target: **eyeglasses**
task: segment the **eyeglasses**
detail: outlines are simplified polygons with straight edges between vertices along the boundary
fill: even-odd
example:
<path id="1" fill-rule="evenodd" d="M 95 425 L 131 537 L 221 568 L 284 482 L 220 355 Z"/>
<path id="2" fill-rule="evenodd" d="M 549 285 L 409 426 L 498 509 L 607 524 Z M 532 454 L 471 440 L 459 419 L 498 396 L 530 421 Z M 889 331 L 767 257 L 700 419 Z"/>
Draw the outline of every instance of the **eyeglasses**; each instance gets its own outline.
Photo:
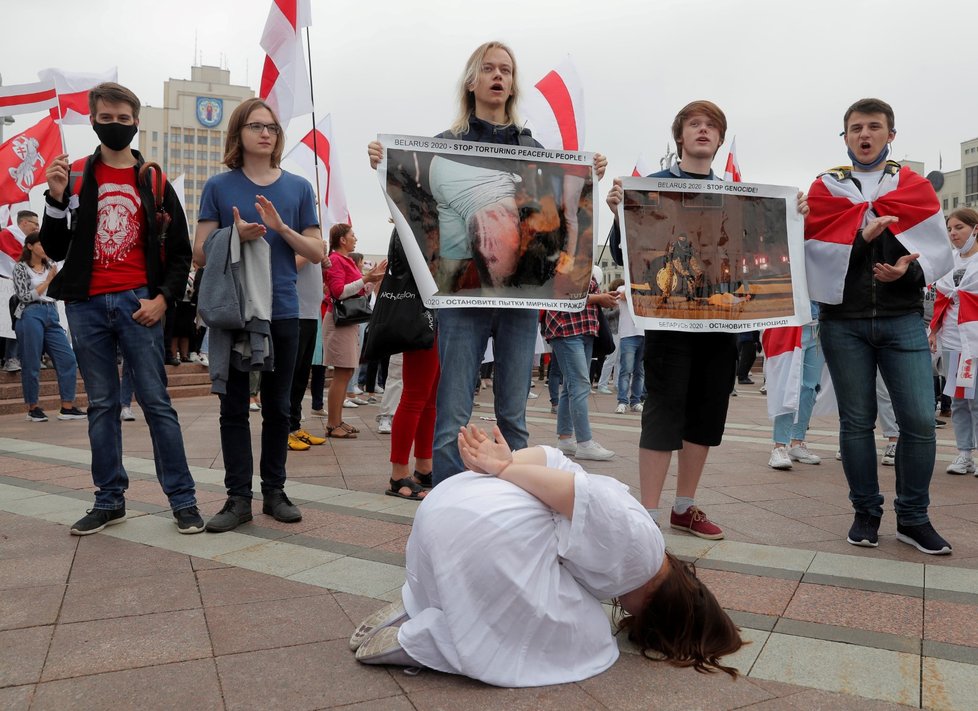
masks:
<path id="1" fill-rule="evenodd" d="M 277 136 L 281 131 L 281 127 L 277 124 L 267 124 L 259 122 L 252 122 L 244 125 L 244 127 L 256 134 L 261 134 L 264 130 L 268 131 L 270 135 Z"/>

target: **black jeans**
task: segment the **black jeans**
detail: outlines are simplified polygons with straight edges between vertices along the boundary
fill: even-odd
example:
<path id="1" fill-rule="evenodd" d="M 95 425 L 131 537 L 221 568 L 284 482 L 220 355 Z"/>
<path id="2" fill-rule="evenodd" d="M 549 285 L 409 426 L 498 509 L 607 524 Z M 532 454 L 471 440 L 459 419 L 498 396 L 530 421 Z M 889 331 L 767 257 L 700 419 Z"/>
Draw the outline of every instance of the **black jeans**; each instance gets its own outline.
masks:
<path id="1" fill-rule="evenodd" d="M 285 319 L 270 322 L 275 370 L 262 372 L 260 393 L 262 405 L 261 413 L 262 421 L 260 468 L 262 494 L 284 488 L 286 477 L 286 461 L 288 448 L 290 393 L 299 337 L 299 319 Z M 220 432 L 225 471 L 225 485 L 230 496 L 252 497 L 253 459 L 249 421 L 249 373 L 230 368 L 226 394 L 220 396 Z"/>
<path id="2" fill-rule="evenodd" d="M 317 319 L 298 319 L 298 338 L 294 372 L 292 381 L 290 399 L 290 432 L 294 432 L 301 428 L 301 405 L 309 378 L 312 360 L 315 347 L 315 339 L 317 331 Z"/>

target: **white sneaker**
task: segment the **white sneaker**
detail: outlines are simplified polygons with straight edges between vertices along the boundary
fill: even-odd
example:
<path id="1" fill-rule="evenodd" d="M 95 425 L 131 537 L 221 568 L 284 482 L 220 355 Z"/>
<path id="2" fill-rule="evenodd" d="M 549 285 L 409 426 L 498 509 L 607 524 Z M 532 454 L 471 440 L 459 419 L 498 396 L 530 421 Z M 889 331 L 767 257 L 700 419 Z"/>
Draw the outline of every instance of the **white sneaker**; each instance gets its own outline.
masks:
<path id="1" fill-rule="evenodd" d="M 762 394 L 766 394 L 767 392 L 766 383 L 759 388 L 759 392 Z"/>
<path id="2" fill-rule="evenodd" d="M 201 352 L 198 356 L 198 363 L 203 366 L 209 367 L 209 362 L 207 354 Z"/>
<path id="3" fill-rule="evenodd" d="M 199 363 L 200 359 L 199 354 L 195 352 L 189 355 L 189 362 L 194 363 Z"/>
<path id="4" fill-rule="evenodd" d="M 575 458 L 577 459 L 602 461 L 609 460 L 615 456 L 614 452 L 605 448 L 596 442 L 592 441 L 589 445 L 583 446 L 578 444 Z"/>
<path id="5" fill-rule="evenodd" d="M 324 407 L 321 409 L 313 409 L 310 411 L 312 416 L 322 417 L 326 417 L 328 414 Z"/>
<path id="6" fill-rule="evenodd" d="M 642 413 L 644 409 L 644 403 L 638 403 L 631 406 L 630 407 L 631 412 Z"/>
<path id="7" fill-rule="evenodd" d="M 533 392 L 529 392 L 528 395 L 528 399 L 532 400 L 536 399 L 540 396 L 538 394 Z"/>
<path id="8" fill-rule="evenodd" d="M 597 392 L 603 394 L 612 394 L 612 390 L 606 386 L 600 386 L 597 388 Z"/>
<path id="9" fill-rule="evenodd" d="M 120 416 L 122 421 L 135 421 L 136 419 L 131 407 L 123 407 L 121 410 L 121 414 Z"/>
<path id="10" fill-rule="evenodd" d="M 354 409 L 359 407 L 352 399 L 346 398 L 343 403 L 343 408 L 350 408 Z"/>
<path id="11" fill-rule="evenodd" d="M 963 454 L 958 454 L 954 461 L 946 468 L 946 473 L 963 475 L 976 472 L 976 467 L 972 456 Z"/>
<path id="12" fill-rule="evenodd" d="M 376 385 L 374 390 L 375 394 L 382 394 L 385 392 L 385 388 L 379 385 Z"/>
<path id="13" fill-rule="evenodd" d="M 785 447 L 773 447 L 768 463 L 768 466 L 774 469 L 781 470 L 790 470 L 792 467 L 792 462 Z"/>
<path id="14" fill-rule="evenodd" d="M 380 416 L 379 418 L 378 433 L 383 434 L 391 434 L 392 430 L 392 418 L 388 416 Z"/>
<path id="15" fill-rule="evenodd" d="M 616 414 L 625 414 L 627 410 L 627 406 L 623 403 L 619 403 L 616 408 L 615 411 Z"/>
<path id="16" fill-rule="evenodd" d="M 350 399 L 356 406 L 363 406 L 371 404 L 367 399 L 362 398 L 358 395 Z"/>
<path id="17" fill-rule="evenodd" d="M 895 466 L 895 456 L 897 443 L 891 442 L 886 445 L 883 456 L 880 463 L 885 466 Z"/>
<path id="18" fill-rule="evenodd" d="M 7 359 L 4 368 L 4 372 L 18 372 L 22 369 L 21 364 L 19 358 L 12 357 Z"/>
<path id="19" fill-rule="evenodd" d="M 836 460 L 841 461 L 842 459 L 841 449 L 838 449 L 836 453 L 835 458 Z"/>
<path id="20" fill-rule="evenodd" d="M 364 392 L 359 386 L 355 385 L 352 389 L 352 393 L 355 395 L 360 395 Z"/>
<path id="21" fill-rule="evenodd" d="M 578 447 L 576 441 L 572 438 L 558 438 L 556 445 L 556 447 L 566 455 L 573 457 L 577 452 Z"/>
<path id="22" fill-rule="evenodd" d="M 811 452 L 807 447 L 806 443 L 802 442 L 801 444 L 787 448 L 787 454 L 790 460 L 812 465 L 818 465 L 821 461 L 820 457 Z"/>

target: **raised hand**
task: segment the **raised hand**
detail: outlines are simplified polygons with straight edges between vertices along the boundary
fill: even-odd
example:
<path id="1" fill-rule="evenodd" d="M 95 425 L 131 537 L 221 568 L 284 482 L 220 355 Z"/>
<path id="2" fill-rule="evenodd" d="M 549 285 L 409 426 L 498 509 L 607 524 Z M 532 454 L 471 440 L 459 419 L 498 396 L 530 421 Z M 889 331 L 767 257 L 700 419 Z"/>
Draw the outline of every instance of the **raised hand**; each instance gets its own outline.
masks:
<path id="1" fill-rule="evenodd" d="M 244 242 L 251 241 L 263 237 L 267 230 L 264 224 L 246 222 L 241 218 L 237 207 L 232 207 L 233 218 L 240 240 Z"/>
<path id="2" fill-rule="evenodd" d="M 464 465 L 469 469 L 478 473 L 496 476 L 513 461 L 513 455 L 497 425 L 493 429 L 493 439 L 480 429 L 472 425 L 460 428 L 458 440 L 459 449 Z"/>

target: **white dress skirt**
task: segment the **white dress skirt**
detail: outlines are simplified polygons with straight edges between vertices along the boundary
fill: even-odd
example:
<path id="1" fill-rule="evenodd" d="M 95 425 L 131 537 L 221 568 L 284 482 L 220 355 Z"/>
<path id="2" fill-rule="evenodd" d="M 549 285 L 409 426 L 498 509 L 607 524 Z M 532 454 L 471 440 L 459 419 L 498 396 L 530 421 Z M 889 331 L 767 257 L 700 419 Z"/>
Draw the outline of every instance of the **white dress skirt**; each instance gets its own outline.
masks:
<path id="1" fill-rule="evenodd" d="M 436 670 L 463 675 L 497 686 L 526 687 L 579 681 L 605 671 L 618 659 L 618 647 L 601 601 L 629 592 L 648 582 L 662 565 L 665 550 L 662 535 L 650 516 L 622 483 L 606 476 L 590 475 L 555 448 L 545 447 L 548 466 L 575 472 L 575 503 L 572 521 L 553 511 L 529 493 L 508 482 L 472 472 L 459 473 L 435 487 L 420 505 L 407 546 L 407 579 L 401 594 L 410 619 L 401 626 L 398 639 L 405 651 L 420 664 Z"/>

